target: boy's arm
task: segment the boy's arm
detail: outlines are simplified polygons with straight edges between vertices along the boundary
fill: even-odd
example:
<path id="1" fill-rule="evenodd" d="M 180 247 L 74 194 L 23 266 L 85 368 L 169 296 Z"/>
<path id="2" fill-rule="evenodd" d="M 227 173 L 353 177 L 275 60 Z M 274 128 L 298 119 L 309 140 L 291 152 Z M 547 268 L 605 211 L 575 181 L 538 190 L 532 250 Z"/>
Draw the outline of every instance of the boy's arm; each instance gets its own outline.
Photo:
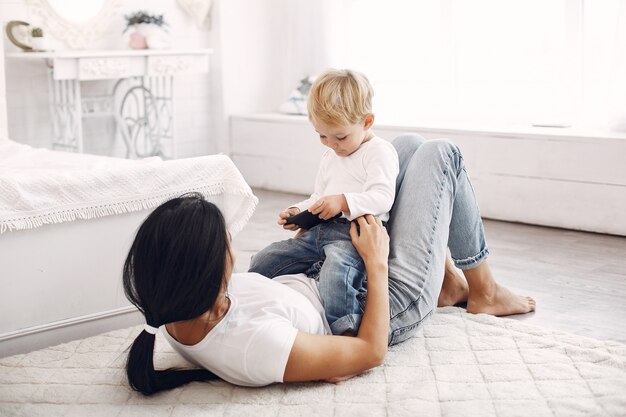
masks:
<path id="1" fill-rule="evenodd" d="M 329 195 L 321 197 L 312 205 L 308 209 L 311 213 L 316 215 L 325 220 L 329 219 L 343 212 L 348 217 L 350 213 L 348 204 L 344 194 L 338 194 L 336 195 Z"/>
<path id="2" fill-rule="evenodd" d="M 366 155 L 364 160 L 367 178 L 362 192 L 354 193 L 344 193 L 348 208 L 345 216 L 350 220 L 366 214 L 371 214 L 377 216 L 387 213 L 392 207 L 395 197 L 396 182 L 399 171 L 398 155 L 393 146 L 382 146 L 378 149 L 374 150 Z"/>

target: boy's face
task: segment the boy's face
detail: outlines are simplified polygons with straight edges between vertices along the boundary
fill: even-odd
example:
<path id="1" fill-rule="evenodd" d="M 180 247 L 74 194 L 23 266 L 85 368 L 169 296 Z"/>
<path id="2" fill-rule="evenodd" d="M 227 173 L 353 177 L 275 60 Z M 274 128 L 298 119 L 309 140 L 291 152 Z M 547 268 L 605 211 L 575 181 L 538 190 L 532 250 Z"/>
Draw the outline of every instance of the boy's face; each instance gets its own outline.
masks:
<path id="1" fill-rule="evenodd" d="M 370 139 L 372 135 L 370 129 L 374 120 L 374 115 L 370 114 L 365 117 L 363 122 L 345 126 L 328 125 L 319 121 L 311 121 L 320 138 L 322 144 L 334 150 L 335 154 L 341 157 L 346 157 L 350 155 L 360 147 L 362 143 Z"/>

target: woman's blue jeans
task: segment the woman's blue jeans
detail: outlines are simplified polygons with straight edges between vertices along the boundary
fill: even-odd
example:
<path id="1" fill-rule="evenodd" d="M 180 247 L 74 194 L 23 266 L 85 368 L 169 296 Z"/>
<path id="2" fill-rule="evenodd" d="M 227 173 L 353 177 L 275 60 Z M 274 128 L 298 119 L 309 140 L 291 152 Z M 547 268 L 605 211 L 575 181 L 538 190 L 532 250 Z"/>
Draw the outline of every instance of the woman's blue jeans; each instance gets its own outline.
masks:
<path id="1" fill-rule="evenodd" d="M 447 139 L 425 141 L 418 135 L 410 134 L 398 137 L 392 142 L 398 152 L 400 163 L 400 172 L 397 180 L 396 197 L 387 227 L 390 235 L 389 277 L 390 315 L 389 345 L 403 341 L 412 336 L 427 317 L 435 311 L 444 276 L 446 251 L 448 246 L 455 265 L 461 269 L 469 269 L 478 266 L 489 254 L 485 240 L 482 222 L 472 186 L 459 148 Z"/>

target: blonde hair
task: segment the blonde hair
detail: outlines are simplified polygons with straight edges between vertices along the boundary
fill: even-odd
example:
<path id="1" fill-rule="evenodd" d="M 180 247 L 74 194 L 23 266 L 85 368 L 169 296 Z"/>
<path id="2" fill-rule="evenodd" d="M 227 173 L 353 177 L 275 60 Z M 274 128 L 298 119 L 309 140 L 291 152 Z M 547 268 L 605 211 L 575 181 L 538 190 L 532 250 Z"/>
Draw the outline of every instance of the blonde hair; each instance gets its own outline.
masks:
<path id="1" fill-rule="evenodd" d="M 372 104 L 373 90 L 366 76 L 356 71 L 330 69 L 321 74 L 312 85 L 308 98 L 308 116 L 311 121 L 318 121 L 333 126 L 345 126 L 361 122 L 368 114 L 372 113 Z"/>

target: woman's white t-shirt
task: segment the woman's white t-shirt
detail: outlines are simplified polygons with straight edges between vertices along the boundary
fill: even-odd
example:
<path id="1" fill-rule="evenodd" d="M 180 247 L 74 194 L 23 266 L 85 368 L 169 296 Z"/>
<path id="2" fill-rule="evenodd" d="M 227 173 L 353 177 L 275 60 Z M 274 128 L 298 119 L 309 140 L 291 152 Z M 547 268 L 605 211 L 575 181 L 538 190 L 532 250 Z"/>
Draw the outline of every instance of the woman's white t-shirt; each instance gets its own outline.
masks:
<path id="1" fill-rule="evenodd" d="M 302 274 L 278 277 L 272 280 L 255 273 L 239 273 L 232 275 L 228 291 L 231 302 L 230 308 L 224 317 L 199 343 L 190 346 L 179 343 L 163 328 L 164 336 L 176 351 L 188 361 L 209 370 L 221 378 L 236 385 L 247 386 L 261 386 L 283 381 L 283 377 L 289 355 L 298 331 L 317 334 L 326 334 L 330 333 L 325 317 L 318 290 L 314 281 Z"/>

